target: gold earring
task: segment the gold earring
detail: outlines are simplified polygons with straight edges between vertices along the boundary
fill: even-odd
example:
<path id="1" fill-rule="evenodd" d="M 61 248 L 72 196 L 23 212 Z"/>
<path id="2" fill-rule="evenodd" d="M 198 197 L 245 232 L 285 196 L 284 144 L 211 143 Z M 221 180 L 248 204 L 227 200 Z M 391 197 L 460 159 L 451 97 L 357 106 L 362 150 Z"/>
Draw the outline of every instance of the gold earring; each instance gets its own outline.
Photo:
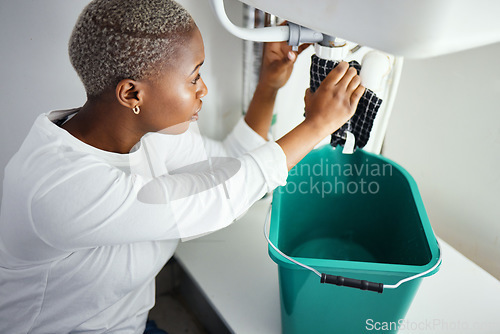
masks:
<path id="1" fill-rule="evenodd" d="M 140 113 L 140 108 L 138 106 L 134 106 L 136 107 L 132 108 L 132 110 L 136 115 Z"/>

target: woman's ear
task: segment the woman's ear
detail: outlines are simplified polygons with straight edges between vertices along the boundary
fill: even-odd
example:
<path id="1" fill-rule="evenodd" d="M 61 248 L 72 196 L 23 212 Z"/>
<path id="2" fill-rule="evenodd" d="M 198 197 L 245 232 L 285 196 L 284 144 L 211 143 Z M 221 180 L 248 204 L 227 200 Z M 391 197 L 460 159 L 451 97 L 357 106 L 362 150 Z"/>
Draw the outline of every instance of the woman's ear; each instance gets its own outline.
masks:
<path id="1" fill-rule="evenodd" d="M 131 109 L 142 104 L 142 100 L 143 96 L 142 86 L 140 82 L 130 79 L 123 79 L 117 84 L 115 93 L 118 101 L 123 106 Z"/>

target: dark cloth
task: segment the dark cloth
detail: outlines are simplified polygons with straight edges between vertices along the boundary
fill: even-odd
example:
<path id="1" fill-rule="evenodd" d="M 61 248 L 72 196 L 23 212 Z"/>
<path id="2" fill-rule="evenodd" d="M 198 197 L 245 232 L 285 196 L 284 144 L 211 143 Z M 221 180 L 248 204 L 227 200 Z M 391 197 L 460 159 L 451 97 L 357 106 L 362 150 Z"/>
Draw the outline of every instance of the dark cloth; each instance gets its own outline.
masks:
<path id="1" fill-rule="evenodd" d="M 334 147 L 338 145 L 344 146 L 346 137 L 344 131 L 349 131 L 354 134 L 356 140 L 355 147 L 362 148 L 366 145 L 369 139 L 374 120 L 382 102 L 373 91 L 366 89 L 360 100 L 355 113 L 353 117 L 337 131 L 332 134 L 330 144 Z M 327 60 L 320 58 L 313 54 L 310 71 L 310 88 L 312 92 L 316 91 L 323 79 L 325 79 L 329 72 L 340 63 L 337 61 Z M 362 66 L 356 61 L 350 61 L 349 65 L 355 68 L 359 74 Z"/>

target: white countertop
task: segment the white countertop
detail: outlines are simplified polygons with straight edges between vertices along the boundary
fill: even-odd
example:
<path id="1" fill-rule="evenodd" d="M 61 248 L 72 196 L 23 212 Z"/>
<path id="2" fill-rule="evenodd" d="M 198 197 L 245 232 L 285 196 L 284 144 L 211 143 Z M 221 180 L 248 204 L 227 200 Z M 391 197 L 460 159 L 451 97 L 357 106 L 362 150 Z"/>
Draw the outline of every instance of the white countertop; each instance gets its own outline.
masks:
<path id="1" fill-rule="evenodd" d="M 256 203 L 243 217 L 227 228 L 212 234 L 180 244 L 176 253 L 177 259 L 198 285 L 221 318 L 233 332 L 238 334 L 273 333 L 281 333 L 280 305 L 277 266 L 269 257 L 267 251 L 267 243 L 263 235 L 263 224 L 271 200 L 267 198 Z M 435 275 L 424 279 L 413 301 L 400 333 L 500 333 L 500 282 L 440 239 L 443 262 L 439 272 Z"/>

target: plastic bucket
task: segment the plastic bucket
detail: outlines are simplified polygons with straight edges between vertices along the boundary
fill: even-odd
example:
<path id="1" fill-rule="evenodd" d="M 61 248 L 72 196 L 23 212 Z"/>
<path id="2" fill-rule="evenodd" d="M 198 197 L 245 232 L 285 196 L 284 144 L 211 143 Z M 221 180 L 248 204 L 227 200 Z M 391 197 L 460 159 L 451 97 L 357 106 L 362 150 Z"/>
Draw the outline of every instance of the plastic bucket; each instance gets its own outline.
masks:
<path id="1" fill-rule="evenodd" d="M 395 284 L 400 280 L 431 269 L 439 261 L 439 249 L 416 184 L 412 177 L 400 166 L 381 156 L 372 154 L 359 149 L 352 155 L 342 154 L 341 149 L 334 149 L 328 144 L 309 153 L 289 174 L 286 186 L 280 187 L 274 191 L 269 234 L 270 240 L 281 251 L 299 261 L 318 270 L 323 273 L 387 284 Z M 421 282 L 422 277 L 402 284 L 396 289 L 385 289 L 382 294 L 321 283 L 317 275 L 287 260 L 269 246 L 269 255 L 278 265 L 281 307 L 282 333 L 363 333 L 367 332 L 396 333 L 404 321 L 405 316 Z M 437 273 L 438 267 L 425 276 Z"/>

